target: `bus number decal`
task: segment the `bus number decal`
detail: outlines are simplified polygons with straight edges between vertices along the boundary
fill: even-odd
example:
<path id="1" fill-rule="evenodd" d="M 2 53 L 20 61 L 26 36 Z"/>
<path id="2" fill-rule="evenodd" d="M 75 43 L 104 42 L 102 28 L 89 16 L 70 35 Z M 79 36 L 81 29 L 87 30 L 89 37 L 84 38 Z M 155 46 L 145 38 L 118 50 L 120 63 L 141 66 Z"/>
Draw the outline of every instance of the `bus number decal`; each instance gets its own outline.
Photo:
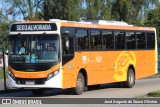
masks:
<path id="1" fill-rule="evenodd" d="M 97 62 L 102 62 L 102 56 L 97 56 L 96 59 Z"/>

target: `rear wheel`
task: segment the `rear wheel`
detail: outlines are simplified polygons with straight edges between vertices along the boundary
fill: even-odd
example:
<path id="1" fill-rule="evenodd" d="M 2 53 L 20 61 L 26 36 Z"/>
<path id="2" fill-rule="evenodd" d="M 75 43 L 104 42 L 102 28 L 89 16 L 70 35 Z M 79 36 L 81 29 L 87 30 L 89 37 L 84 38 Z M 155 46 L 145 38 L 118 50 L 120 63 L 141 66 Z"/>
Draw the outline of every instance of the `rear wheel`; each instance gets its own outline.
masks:
<path id="1" fill-rule="evenodd" d="M 31 90 L 32 92 L 32 94 L 37 95 L 35 96 L 42 95 L 44 93 L 44 89 L 35 89 Z"/>
<path id="2" fill-rule="evenodd" d="M 82 73 L 79 73 L 77 79 L 76 83 L 76 87 L 74 88 L 72 89 L 74 90 L 72 90 L 74 94 L 79 95 L 83 93 L 85 88 L 85 81 L 84 77 Z"/>
<path id="3" fill-rule="evenodd" d="M 129 68 L 127 76 L 127 81 L 124 82 L 123 85 L 125 88 L 132 88 L 135 84 L 135 74 L 133 70 L 134 69 L 131 69 Z"/>

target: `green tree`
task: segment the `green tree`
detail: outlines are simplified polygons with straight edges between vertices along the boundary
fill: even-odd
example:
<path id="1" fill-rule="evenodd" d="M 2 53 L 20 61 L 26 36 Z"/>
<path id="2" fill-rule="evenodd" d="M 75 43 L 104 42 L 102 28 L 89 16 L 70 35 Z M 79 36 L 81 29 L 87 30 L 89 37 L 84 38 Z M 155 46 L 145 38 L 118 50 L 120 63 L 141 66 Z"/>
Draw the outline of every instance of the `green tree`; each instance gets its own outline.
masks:
<path id="1" fill-rule="evenodd" d="M 6 22 L 1 22 L 0 25 L 0 50 L 2 50 L 3 52 L 2 44 L 8 44 L 8 42 L 3 40 L 5 39 L 4 38 L 8 35 L 8 31 L 9 29 L 10 23 Z"/>
<path id="2" fill-rule="evenodd" d="M 111 20 L 111 8 L 112 4 L 111 0 L 102 0 L 100 11 L 100 15 L 99 19 L 104 20 Z"/>
<path id="3" fill-rule="evenodd" d="M 147 26 L 155 27 L 157 30 L 158 34 L 160 34 L 160 5 L 158 8 L 150 10 L 147 16 L 147 20 L 146 18 L 144 25 Z M 157 36 L 158 40 L 158 46 L 160 46 L 160 35 Z"/>
<path id="4" fill-rule="evenodd" d="M 115 1 L 112 6 L 112 18 L 116 20 L 122 21 L 129 22 L 131 10 L 131 1 L 129 0 L 115 0 Z"/>
<path id="5" fill-rule="evenodd" d="M 0 10 L 0 51 L 2 51 L 2 43 L 5 44 L 8 42 L 5 42 L 3 38 L 8 35 L 9 32 L 8 32 L 10 24 L 9 17 L 8 19 L 10 8 L 12 8 L 12 6 L 9 6 L 8 2 L 7 4 L 7 0 L 2 1 L 4 2 L 0 1 L 1 5 Z"/>
<path id="6" fill-rule="evenodd" d="M 45 0 L 43 2 L 41 14 L 40 12 L 39 15 L 42 19 L 46 20 L 55 18 L 54 19 L 72 20 L 80 20 L 80 18 L 81 12 L 80 14 L 82 7 L 82 0 Z"/>
<path id="7" fill-rule="evenodd" d="M 144 20 L 147 13 L 151 8 L 156 8 L 158 3 L 160 2 L 157 0 L 114 0 L 112 7 L 111 14 L 112 12 L 112 18 L 116 20 L 123 21 L 125 21 L 132 24 L 144 25 L 141 23 L 143 23 L 143 19 Z"/>
<path id="8" fill-rule="evenodd" d="M 101 6 L 102 6 L 102 0 L 86 0 L 86 6 L 87 4 L 86 13 L 86 19 L 90 20 L 94 20 L 99 19 Z M 102 14 L 101 13 L 101 15 L 102 15 Z"/>
<path id="9" fill-rule="evenodd" d="M 159 0 L 139 0 L 138 2 L 134 1 L 132 2 L 133 6 L 133 10 L 132 8 L 133 13 L 136 13 L 131 16 L 133 17 L 131 21 L 131 22 L 137 24 L 142 25 L 140 26 L 144 26 L 144 22 L 147 17 L 148 12 L 153 9 L 157 8 L 157 7 L 159 4 Z"/>
<path id="10" fill-rule="evenodd" d="M 8 0 L 8 2 L 12 5 L 13 5 L 12 11 L 11 14 L 18 15 L 22 15 L 24 20 L 38 20 L 39 17 L 38 16 L 39 10 L 40 12 L 40 7 L 42 4 L 41 5 L 42 1 L 43 0 Z"/>

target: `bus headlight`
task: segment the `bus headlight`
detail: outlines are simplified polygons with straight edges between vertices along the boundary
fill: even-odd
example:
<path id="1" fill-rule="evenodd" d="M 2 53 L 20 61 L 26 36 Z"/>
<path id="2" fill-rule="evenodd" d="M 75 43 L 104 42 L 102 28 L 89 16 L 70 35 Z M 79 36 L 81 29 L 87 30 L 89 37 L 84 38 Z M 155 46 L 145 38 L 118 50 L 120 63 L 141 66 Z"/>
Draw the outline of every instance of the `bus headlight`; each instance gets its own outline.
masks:
<path id="1" fill-rule="evenodd" d="M 14 80 L 15 80 L 15 77 L 13 73 L 9 71 L 8 73 L 10 77 Z"/>
<path id="2" fill-rule="evenodd" d="M 59 72 L 59 70 L 56 70 L 56 71 L 49 74 L 47 80 L 51 79 L 52 78 L 58 74 Z"/>

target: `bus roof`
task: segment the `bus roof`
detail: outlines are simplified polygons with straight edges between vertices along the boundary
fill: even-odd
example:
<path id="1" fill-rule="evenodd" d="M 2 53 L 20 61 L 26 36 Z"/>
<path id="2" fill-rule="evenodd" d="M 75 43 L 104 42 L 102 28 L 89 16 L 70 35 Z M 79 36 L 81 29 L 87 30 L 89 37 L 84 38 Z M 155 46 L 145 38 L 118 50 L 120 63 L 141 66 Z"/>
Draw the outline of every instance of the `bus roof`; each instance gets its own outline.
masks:
<path id="1" fill-rule="evenodd" d="M 105 29 L 120 30 L 139 30 L 144 31 L 142 30 L 147 31 L 153 31 L 156 29 L 153 27 L 142 27 L 130 25 L 125 22 L 119 21 L 113 21 L 97 20 L 92 20 L 78 21 L 80 22 L 74 21 L 61 20 L 57 19 L 51 19 L 48 21 L 27 21 L 17 22 L 14 24 L 18 24 L 33 23 L 46 23 L 59 22 L 61 26 L 66 27 L 70 27 L 85 28 L 92 28 Z"/>

